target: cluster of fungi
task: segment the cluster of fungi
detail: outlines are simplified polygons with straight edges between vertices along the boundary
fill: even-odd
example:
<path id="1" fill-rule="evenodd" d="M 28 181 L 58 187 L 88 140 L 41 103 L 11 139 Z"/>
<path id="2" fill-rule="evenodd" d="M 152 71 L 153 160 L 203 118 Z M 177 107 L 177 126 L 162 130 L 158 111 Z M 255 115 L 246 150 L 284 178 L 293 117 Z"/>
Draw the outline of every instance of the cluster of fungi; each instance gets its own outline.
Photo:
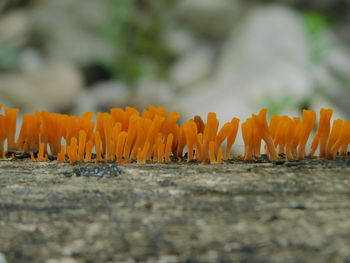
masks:
<path id="1" fill-rule="evenodd" d="M 199 115 L 183 124 L 178 123 L 180 116 L 176 111 L 168 114 L 165 108 L 151 106 L 141 113 L 132 107 L 111 109 L 109 113 L 98 113 L 94 120 L 94 113 L 88 112 L 78 117 L 41 111 L 33 114 L 24 114 L 18 136 L 16 134 L 16 128 L 18 109 L 5 109 L 4 114 L 0 114 L 0 151 L 2 158 L 15 157 L 14 153 L 28 153 L 31 159 L 37 161 L 47 161 L 52 156 L 60 162 L 116 162 L 121 164 L 135 162 L 139 163 L 154 162 L 164 163 L 184 160 L 189 162 L 196 161 L 203 163 L 221 163 L 232 158 L 231 149 L 235 141 L 239 128 L 239 119 L 233 118 L 231 122 L 227 122 L 219 130 L 219 123 L 215 113 L 209 113 L 205 123 Z M 332 109 L 321 109 L 318 126 L 315 132 L 308 153 L 306 150 L 309 139 L 315 129 L 316 121 L 316 113 L 311 110 L 303 110 L 302 117 L 272 116 L 268 123 L 267 118 L 267 109 L 262 109 L 259 114 L 254 114 L 240 125 L 244 144 L 244 155 L 239 155 L 243 160 L 248 161 L 260 156 L 262 147 L 269 161 L 277 160 L 283 156 L 289 160 L 303 159 L 307 156 L 315 157 L 316 151 L 320 159 L 334 159 L 339 155 L 345 156 L 350 142 L 350 122 L 338 119 L 331 124 L 331 118 L 333 113 Z"/>

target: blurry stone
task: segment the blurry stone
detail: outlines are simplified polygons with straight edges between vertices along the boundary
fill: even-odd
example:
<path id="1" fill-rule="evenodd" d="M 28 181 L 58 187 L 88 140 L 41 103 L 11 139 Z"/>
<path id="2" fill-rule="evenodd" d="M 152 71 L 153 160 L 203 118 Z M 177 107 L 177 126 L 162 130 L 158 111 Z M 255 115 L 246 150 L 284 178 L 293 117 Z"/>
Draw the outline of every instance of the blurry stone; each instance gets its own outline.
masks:
<path id="1" fill-rule="evenodd" d="M 332 107 L 338 113 L 337 115 L 345 119 L 350 117 L 350 107 L 349 103 L 350 95 L 350 51 L 335 35 L 330 32 L 326 32 L 324 38 L 328 48 L 324 51 L 325 55 L 321 62 L 313 66 L 312 75 L 315 87 L 317 87 L 317 93 L 319 93 L 323 96 L 312 96 L 311 101 L 311 105 L 317 105 L 321 107 Z M 321 106 L 323 102 L 324 106 Z M 339 113 L 343 112 L 343 114 Z"/>
<path id="2" fill-rule="evenodd" d="M 182 30 L 173 30 L 169 32 L 168 32 L 165 39 L 167 47 L 175 54 L 180 55 L 188 54 L 189 50 L 191 50 L 195 47 L 196 43 L 194 36 L 190 34 L 190 32 Z"/>
<path id="3" fill-rule="evenodd" d="M 64 258 L 54 259 L 48 259 L 44 262 L 47 263 L 75 263 L 79 262 L 77 261 L 72 257 L 62 257 Z"/>
<path id="4" fill-rule="evenodd" d="M 88 111 L 95 111 L 108 110 L 115 107 L 120 107 L 127 104 L 127 103 L 130 98 L 130 91 L 126 85 L 120 82 L 114 81 L 108 81 L 106 82 L 97 83 L 93 88 L 83 90 L 78 99 L 77 104 L 75 110 L 77 114 L 81 114 Z"/>
<path id="5" fill-rule="evenodd" d="M 338 42 L 330 52 L 327 58 L 326 64 L 330 67 L 331 67 L 334 72 L 339 75 L 350 80 L 350 52 L 349 48 L 346 49 L 343 45 Z"/>
<path id="6" fill-rule="evenodd" d="M 48 63 L 34 71 L 27 72 L 11 73 L 0 75 L 0 96 L 8 100 L 11 104 L 19 107 L 25 111 L 42 110 L 58 111 L 67 109 L 72 105 L 77 98 L 82 87 L 82 80 L 79 72 L 71 64 L 63 62 L 55 62 L 53 63 Z"/>
<path id="7" fill-rule="evenodd" d="M 193 50 L 188 50 L 188 52 L 174 64 L 169 73 L 170 79 L 176 86 L 181 88 L 189 86 L 208 76 L 211 71 L 212 67 L 212 62 L 214 57 L 213 50 L 208 47 L 202 46 L 197 48 Z"/>
<path id="8" fill-rule="evenodd" d="M 30 32 L 30 20 L 27 12 L 20 10 L 16 10 L 1 16 L 0 19 L 0 41 L 13 48 L 19 47 L 26 43 L 28 40 Z"/>
<path id="9" fill-rule="evenodd" d="M 179 9 L 179 13 L 184 22 L 188 24 L 191 28 L 200 33 L 204 35 L 216 38 L 224 38 L 227 34 L 238 17 L 241 11 L 241 7 L 239 1 L 235 0 L 185 0 L 180 2 Z"/>
<path id="10" fill-rule="evenodd" d="M 176 104 L 176 100 L 174 99 L 175 95 L 173 86 L 169 83 L 165 81 L 160 80 L 153 76 L 148 76 L 143 78 L 142 78 L 139 84 L 133 97 L 133 104 L 137 105 L 137 107 L 142 109 L 146 107 L 150 104 L 153 104 L 157 106 L 164 106 L 169 110 L 173 110 L 174 104 Z"/>
<path id="11" fill-rule="evenodd" d="M 184 94 L 181 104 L 186 111 L 192 114 L 206 115 L 207 112 L 213 111 L 217 112 L 220 119 L 227 121 L 234 117 L 246 118 L 253 112 L 263 107 L 272 107 L 274 102 L 279 103 L 284 101 L 286 105 L 280 105 L 283 109 L 282 113 L 294 114 L 297 104 L 311 93 L 313 87 L 310 72 L 311 64 L 309 60 L 308 45 L 300 20 L 297 14 L 288 8 L 277 5 L 267 5 L 267 6 L 254 8 L 239 27 L 237 31 L 233 32 L 226 44 L 219 60 L 216 73 L 212 80 L 193 92 Z"/>
<path id="12" fill-rule="evenodd" d="M 28 48 L 24 50 L 19 54 L 19 65 L 18 65 L 20 70 L 28 72 L 30 71 L 34 71 L 41 67 L 44 62 L 42 57 L 38 51 L 32 48 Z"/>
<path id="13" fill-rule="evenodd" d="M 0 253 L 0 263 L 7 263 L 7 261 L 5 255 L 2 253 Z"/>
<path id="14" fill-rule="evenodd" d="M 161 256 L 158 260 L 157 258 L 156 263 L 176 263 L 180 262 L 179 258 L 177 257 L 179 256 L 171 255 L 165 255 Z"/>
<path id="15" fill-rule="evenodd" d="M 62 0 L 58 1 L 54 0 L 42 1 L 34 13 L 35 21 L 35 29 L 39 35 L 45 36 L 45 40 L 44 44 L 49 56 L 53 59 L 67 59 L 75 62 L 79 64 L 86 64 L 96 62 L 109 62 L 114 56 L 114 48 L 112 44 L 103 33 L 104 26 L 109 23 L 108 8 L 108 1 L 90 0 L 92 1 L 84 1 L 84 5 L 80 1 Z"/>

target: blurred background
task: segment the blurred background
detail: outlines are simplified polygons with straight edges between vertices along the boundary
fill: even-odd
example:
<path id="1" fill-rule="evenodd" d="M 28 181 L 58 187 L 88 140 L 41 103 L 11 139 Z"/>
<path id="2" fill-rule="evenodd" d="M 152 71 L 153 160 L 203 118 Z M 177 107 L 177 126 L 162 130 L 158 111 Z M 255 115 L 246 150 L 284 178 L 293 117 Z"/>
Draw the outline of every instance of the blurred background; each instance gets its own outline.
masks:
<path id="1" fill-rule="evenodd" d="M 333 107 L 339 117 L 350 119 L 350 0 L 301 0 L 267 1 L 229 0 L 0 0 L 0 102 L 9 107 L 19 107 L 24 112 L 43 110 L 74 114 L 80 114 L 86 111 L 105 111 L 112 107 L 132 106 L 141 109 L 151 104 L 179 111 L 185 120 L 196 114 L 204 116 L 210 111 L 217 111 L 219 119 L 226 121 L 235 116 L 244 118 L 263 107 L 269 107 L 270 113 L 285 114 L 297 114 L 303 108 Z"/>

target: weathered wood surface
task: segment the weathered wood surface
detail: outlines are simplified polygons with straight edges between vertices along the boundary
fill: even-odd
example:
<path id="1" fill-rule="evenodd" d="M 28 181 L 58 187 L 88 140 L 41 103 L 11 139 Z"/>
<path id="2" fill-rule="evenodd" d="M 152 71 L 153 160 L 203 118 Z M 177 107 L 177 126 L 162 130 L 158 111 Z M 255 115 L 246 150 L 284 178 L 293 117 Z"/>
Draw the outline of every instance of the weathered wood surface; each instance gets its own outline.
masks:
<path id="1" fill-rule="evenodd" d="M 308 161 L 279 164 L 262 163 L 211 165 L 185 164 L 153 165 L 75 165 L 51 163 L 34 163 L 26 160 L 0 161 L 0 254 L 10 262 L 206 262 L 350 262 L 350 159 L 339 159 L 335 161 Z"/>

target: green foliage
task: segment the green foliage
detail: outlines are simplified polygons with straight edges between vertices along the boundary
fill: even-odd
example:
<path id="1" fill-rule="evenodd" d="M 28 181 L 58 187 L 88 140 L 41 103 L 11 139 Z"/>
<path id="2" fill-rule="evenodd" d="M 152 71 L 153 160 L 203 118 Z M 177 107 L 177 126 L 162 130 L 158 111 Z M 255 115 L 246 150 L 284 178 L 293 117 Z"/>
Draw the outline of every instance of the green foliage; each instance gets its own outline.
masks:
<path id="1" fill-rule="evenodd" d="M 3 70 L 10 69 L 11 69 L 17 66 L 18 62 L 18 51 L 0 42 L 0 69 L 5 69 Z"/>
<path id="2" fill-rule="evenodd" d="M 137 82 L 139 78 L 151 68 L 156 70 L 160 75 L 164 75 L 171 59 L 173 55 L 169 51 L 164 43 L 164 34 L 169 26 L 169 14 L 170 0 L 108 0 L 111 19 L 105 30 L 107 36 L 113 43 L 116 49 L 116 57 L 113 64 L 110 68 L 116 77 L 124 81 L 132 86 Z"/>
<path id="3" fill-rule="evenodd" d="M 262 96 L 262 100 L 254 104 L 255 105 L 262 105 L 261 107 L 269 109 L 268 114 L 269 116 L 274 115 L 281 115 L 291 109 L 305 109 L 309 108 L 308 103 L 310 99 L 309 97 L 299 98 L 301 97 L 296 97 L 291 94 L 287 92 L 284 96 L 280 97 L 273 96 L 275 95 L 271 93 L 265 93 L 263 97 Z"/>
<path id="4" fill-rule="evenodd" d="M 294 97 L 290 95 L 285 95 L 284 97 L 276 99 L 270 94 L 266 94 L 263 99 L 264 108 L 265 107 L 269 109 L 269 112 L 268 112 L 270 116 L 275 114 L 278 115 L 282 114 L 285 110 L 292 107 L 296 105 L 297 103 Z"/>
<path id="5" fill-rule="evenodd" d="M 312 61 L 316 64 L 321 62 L 327 57 L 328 53 L 331 48 L 329 41 L 325 38 L 325 33 L 329 27 L 326 17 L 324 15 L 317 13 L 311 12 L 309 13 L 305 13 L 303 16 L 304 27 L 308 38 L 310 48 L 310 52 Z"/>

